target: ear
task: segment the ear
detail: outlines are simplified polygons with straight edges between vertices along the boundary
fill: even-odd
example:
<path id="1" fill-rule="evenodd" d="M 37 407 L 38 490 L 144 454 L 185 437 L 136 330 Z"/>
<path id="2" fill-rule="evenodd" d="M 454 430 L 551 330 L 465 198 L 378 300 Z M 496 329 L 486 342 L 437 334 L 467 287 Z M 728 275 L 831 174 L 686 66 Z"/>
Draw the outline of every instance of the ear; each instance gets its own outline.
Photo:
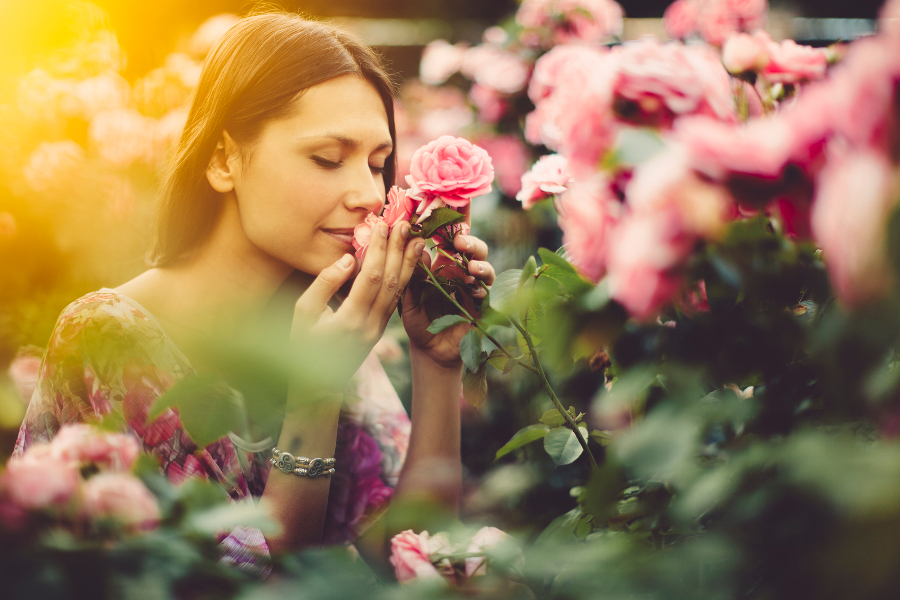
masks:
<path id="1" fill-rule="evenodd" d="M 237 144 L 227 131 L 223 131 L 210 159 L 206 172 L 207 178 L 212 188 L 219 193 L 226 193 L 232 191 L 235 186 L 235 178 L 239 173 L 240 163 Z"/>

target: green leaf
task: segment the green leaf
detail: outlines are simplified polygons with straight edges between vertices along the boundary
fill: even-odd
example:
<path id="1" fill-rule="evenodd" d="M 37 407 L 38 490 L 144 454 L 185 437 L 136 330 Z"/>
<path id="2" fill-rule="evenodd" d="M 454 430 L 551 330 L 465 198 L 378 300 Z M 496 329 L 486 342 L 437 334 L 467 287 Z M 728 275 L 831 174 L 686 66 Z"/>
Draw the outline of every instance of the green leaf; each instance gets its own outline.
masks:
<path id="1" fill-rule="evenodd" d="M 437 334 L 444 330 L 459 324 L 468 322 L 467 319 L 459 315 L 445 315 L 433 321 L 427 329 L 428 333 Z"/>
<path id="2" fill-rule="evenodd" d="M 571 272 L 572 273 L 578 273 L 575 267 L 563 257 L 545 248 L 539 248 L 538 253 L 545 265 L 552 265 Z"/>
<path id="3" fill-rule="evenodd" d="M 468 404 L 479 410 L 484 403 L 487 395 L 487 390 L 486 367 L 483 362 L 475 373 L 466 373 L 463 380 L 463 395 Z"/>
<path id="4" fill-rule="evenodd" d="M 535 260 L 534 256 L 529 256 L 529 257 L 524 266 L 519 280 L 519 287 L 523 286 L 529 278 L 532 278 L 537 268 L 536 260 Z"/>
<path id="5" fill-rule="evenodd" d="M 592 439 L 600 445 L 604 447 L 609 445 L 612 441 L 612 435 L 610 431 L 606 430 L 595 430 L 590 433 L 590 438 Z"/>
<path id="6" fill-rule="evenodd" d="M 421 223 L 422 227 L 422 237 L 429 238 L 433 237 L 436 232 L 442 227 L 462 222 L 465 220 L 465 216 L 448 207 L 442 207 L 433 211 L 431 215 Z"/>
<path id="7" fill-rule="evenodd" d="M 223 437 L 231 431 L 241 434 L 247 430 L 247 416 L 243 396 L 217 375 L 202 374 L 187 377 L 178 382 L 156 400 L 149 410 L 147 419 L 148 424 L 170 408 L 177 408 L 181 422 L 191 439 L 201 448 Z"/>
<path id="8" fill-rule="evenodd" d="M 550 265 L 544 270 L 543 275 L 556 281 L 563 285 L 573 296 L 578 296 L 590 292 L 594 286 L 588 281 L 578 274 L 554 265 Z"/>
<path id="9" fill-rule="evenodd" d="M 559 427 L 566 423 L 565 417 L 556 409 L 552 409 L 545 412 L 540 419 L 541 422 L 552 428 Z"/>
<path id="10" fill-rule="evenodd" d="M 554 460 L 555 466 L 567 465 L 573 462 L 582 454 L 583 450 L 574 432 L 568 428 L 560 427 L 551 430 L 546 435 L 544 439 L 544 447 L 549 456 Z M 586 429 L 582 428 L 583 435 L 586 434 Z"/>
<path id="11" fill-rule="evenodd" d="M 513 315 L 516 311 L 516 293 L 519 288 L 519 283 L 523 271 L 520 269 L 510 269 L 499 274 L 490 289 L 489 294 L 489 300 L 491 308 L 496 311 L 506 315 Z"/>
<path id="12" fill-rule="evenodd" d="M 622 165 L 635 166 L 647 161 L 667 147 L 664 141 L 654 130 L 647 128 L 623 128 L 618 135 L 615 145 L 615 151 L 617 162 Z"/>
<path id="13" fill-rule="evenodd" d="M 550 428 L 543 424 L 537 425 L 538 424 L 525 427 L 519 431 L 502 447 L 496 452 L 495 459 L 496 460 L 517 449 L 529 443 L 545 437 L 550 430 Z"/>
<path id="14" fill-rule="evenodd" d="M 479 370 L 482 354 L 480 333 L 476 329 L 472 329 L 463 337 L 460 343 L 460 355 L 465 365 L 470 372 L 474 373 Z"/>

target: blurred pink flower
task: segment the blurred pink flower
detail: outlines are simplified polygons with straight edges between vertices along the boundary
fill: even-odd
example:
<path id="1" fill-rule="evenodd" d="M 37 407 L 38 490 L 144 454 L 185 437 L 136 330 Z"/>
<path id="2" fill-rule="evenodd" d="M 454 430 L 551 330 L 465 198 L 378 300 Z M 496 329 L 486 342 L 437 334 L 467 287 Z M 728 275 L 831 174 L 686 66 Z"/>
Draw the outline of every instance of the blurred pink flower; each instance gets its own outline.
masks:
<path id="1" fill-rule="evenodd" d="M 352 245 L 355 251 L 355 257 L 361 261 L 364 260 L 368 245 L 370 241 L 372 233 L 372 229 L 379 223 L 385 222 L 384 218 L 373 213 L 369 213 L 364 222 L 357 225 L 354 230 Z"/>
<path id="2" fill-rule="evenodd" d="M 431 537 L 426 530 L 416 535 L 412 530 L 407 530 L 394 536 L 391 540 L 391 551 L 390 562 L 394 568 L 398 582 L 404 583 L 421 578 L 441 578 L 440 574 L 431 562 L 430 557 L 432 552 L 430 543 Z"/>
<path id="3" fill-rule="evenodd" d="M 699 30 L 704 40 L 710 44 L 721 47 L 729 37 L 742 30 L 741 21 L 730 5 L 729 0 L 706 0 L 702 6 L 699 17 Z"/>
<path id="4" fill-rule="evenodd" d="M 564 156 L 556 154 L 542 156 L 521 178 L 521 189 L 515 198 L 522 203 L 523 209 L 529 209 L 542 199 L 565 192 L 571 180 L 571 176 L 568 170 L 568 161 Z"/>
<path id="5" fill-rule="evenodd" d="M 79 424 L 69 424 L 62 427 L 51 442 L 51 452 L 58 461 L 81 465 L 92 464 L 103 470 L 118 471 L 125 471 L 131 468 L 140 451 L 139 443 L 130 435 L 103 431 L 93 425 Z"/>
<path id="6" fill-rule="evenodd" d="M 154 121 L 132 109 L 117 109 L 101 112 L 91 121 L 88 131 L 88 136 L 102 158 L 112 165 L 124 168 L 139 160 L 152 162 L 154 154 Z"/>
<path id="7" fill-rule="evenodd" d="M 155 498 L 141 481 L 129 473 L 100 473 L 87 480 L 83 488 L 83 503 L 81 507 L 84 516 L 93 521 L 108 519 L 118 522 L 133 531 L 145 530 L 155 528 L 160 518 L 159 508 Z"/>
<path id="8" fill-rule="evenodd" d="M 530 73 L 530 65 L 517 55 L 490 44 L 482 44 L 471 48 L 467 51 L 460 69 L 464 75 L 478 84 L 492 88 L 504 94 L 513 94 L 518 92 L 526 86 Z"/>
<path id="9" fill-rule="evenodd" d="M 488 526 L 480 528 L 473 537 L 466 551 L 468 553 L 476 553 L 488 551 L 496 546 L 500 542 L 509 537 L 505 532 L 497 528 Z M 485 575 L 487 566 L 485 557 L 471 557 L 465 559 L 465 573 L 467 577 Z"/>
<path id="10" fill-rule="evenodd" d="M 666 8 L 663 19 L 665 31 L 671 38 L 681 40 L 685 39 L 697 32 L 699 16 L 701 4 L 701 0 L 676 0 Z"/>
<path id="11" fill-rule="evenodd" d="M 464 139 L 450 136 L 442 136 L 417 150 L 413 156 L 410 169 L 411 173 L 407 178 L 413 196 L 424 202 L 426 196 L 430 198 L 436 197 L 453 208 L 461 208 L 469 204 L 472 198 L 490 193 L 494 174 L 491 158 L 485 150 Z"/>
<path id="12" fill-rule="evenodd" d="M 768 47 L 768 54 L 770 59 L 760 73 L 769 81 L 773 83 L 793 84 L 822 78 L 825 76 L 828 64 L 827 49 L 800 45 L 792 40 L 785 40 L 778 44 L 770 40 Z M 767 37 L 767 33 L 760 35 Z"/>
<path id="13" fill-rule="evenodd" d="M 33 151 L 24 167 L 23 172 L 26 182 L 31 189 L 37 192 L 51 191 L 55 192 L 69 189 L 81 175 L 82 168 L 85 160 L 85 153 L 81 146 L 69 139 L 57 142 L 43 142 Z"/>
<path id="14" fill-rule="evenodd" d="M 16 356 L 10 364 L 8 369 L 8 373 L 24 403 L 29 404 L 38 380 L 43 351 L 39 346 L 29 345 L 18 349 Z"/>
<path id="15" fill-rule="evenodd" d="M 18 228 L 15 217 L 10 212 L 0 212 L 0 242 L 11 242 L 16 236 Z"/>
<path id="16" fill-rule="evenodd" d="M 65 505 L 76 493 L 79 482 L 78 468 L 69 463 L 60 461 L 53 454 L 49 444 L 38 444 L 30 447 L 22 457 L 10 459 L 6 466 L 6 470 L 0 476 L 0 493 L 8 498 L 10 502 L 24 510 L 38 510 Z"/>
<path id="17" fill-rule="evenodd" d="M 212 17 L 206 20 L 193 34 L 188 43 L 189 51 L 194 55 L 202 58 L 214 47 L 223 34 L 240 20 L 236 15 L 224 13 Z"/>
<path id="18" fill-rule="evenodd" d="M 558 223 L 563 233 L 563 240 L 567 253 L 572 261 L 587 278 L 595 282 L 599 281 L 606 271 L 606 265 L 610 231 L 616 226 L 621 210 L 621 204 L 612 193 L 608 180 L 599 173 L 586 180 L 572 182 L 568 189 L 561 197 L 559 203 L 560 212 Z"/>
<path id="19" fill-rule="evenodd" d="M 571 43 L 582 43 L 595 44 L 603 42 L 607 37 L 622 34 L 624 12 L 619 4 L 611 0 L 523 0 L 515 19 L 525 30 L 522 40 L 527 45 L 550 47 L 556 45 Z"/>
<path id="20" fill-rule="evenodd" d="M 511 134 L 494 137 L 484 137 L 478 138 L 477 142 L 491 157 L 496 177 L 497 184 L 501 191 L 508 196 L 514 197 L 520 188 L 522 174 L 528 169 L 529 153 L 525 146 L 517 136 Z"/>
<path id="21" fill-rule="evenodd" d="M 896 190 L 892 187 L 893 169 L 889 161 L 878 152 L 855 150 L 832 158 L 819 179 L 811 216 L 812 232 L 824 255 L 824 259 L 836 295 L 848 307 L 856 308 L 883 296 L 889 289 L 892 279 L 887 257 L 887 219 L 895 204 Z"/>
<path id="22" fill-rule="evenodd" d="M 739 74 L 746 72 L 759 72 L 767 66 L 770 60 L 769 51 L 769 46 L 771 39 L 768 34 L 762 31 L 758 31 L 753 34 L 740 33 L 733 35 L 726 41 L 722 51 L 722 61 L 725 67 L 730 73 Z"/>
<path id="23" fill-rule="evenodd" d="M 604 47 L 596 47 L 580 45 L 561 45 L 555 47 L 538 59 L 535 64 L 528 90 L 528 96 L 535 104 L 551 95 L 556 87 L 572 72 L 582 63 L 593 61 L 609 51 Z"/>
<path id="24" fill-rule="evenodd" d="M 677 115 L 704 114 L 726 121 L 736 121 L 730 78 L 717 55 L 705 46 L 687 46 L 675 43 L 663 43 L 651 36 L 622 45 L 619 55 L 618 71 L 613 83 L 616 111 L 621 118 L 636 123 L 668 127 Z"/>
<path id="25" fill-rule="evenodd" d="M 419 77 L 425 83 L 432 85 L 440 85 L 459 70 L 463 63 L 467 49 L 466 45 L 461 44 L 453 45 L 442 39 L 438 39 L 427 44 L 423 50 L 419 68 Z"/>
<path id="26" fill-rule="evenodd" d="M 737 16 L 741 23 L 741 27 L 743 31 L 752 31 L 765 25 L 769 7 L 768 0 L 725 0 L 734 14 Z"/>
<path id="27" fill-rule="evenodd" d="M 508 104 L 502 96 L 494 89 L 476 83 L 470 88 L 469 96 L 478 111 L 478 117 L 481 122 L 486 123 L 495 123 L 500 120 L 507 108 Z"/>
<path id="28" fill-rule="evenodd" d="M 101 112 L 107 110 L 122 109 L 128 106 L 131 93 L 131 87 L 125 79 L 117 73 L 108 72 L 81 80 L 74 84 L 71 94 L 64 102 L 63 109 L 69 116 L 78 116 L 88 122 Z"/>

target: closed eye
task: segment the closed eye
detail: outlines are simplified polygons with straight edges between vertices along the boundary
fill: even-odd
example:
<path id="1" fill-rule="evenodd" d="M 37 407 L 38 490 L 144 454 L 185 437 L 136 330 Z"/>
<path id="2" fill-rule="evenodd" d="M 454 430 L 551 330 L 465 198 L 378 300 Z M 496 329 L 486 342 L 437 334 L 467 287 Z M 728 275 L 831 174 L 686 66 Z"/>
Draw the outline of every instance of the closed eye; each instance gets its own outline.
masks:
<path id="1" fill-rule="evenodd" d="M 382 166 L 382 167 L 375 166 L 373 165 L 369 165 L 372 172 L 379 174 L 383 174 L 382 175 L 386 173 L 386 167 Z"/>
<path id="2" fill-rule="evenodd" d="M 312 160 L 321 166 L 325 168 L 332 169 L 337 168 L 341 166 L 343 161 L 336 162 L 328 160 L 324 158 L 316 156 L 311 156 Z"/>

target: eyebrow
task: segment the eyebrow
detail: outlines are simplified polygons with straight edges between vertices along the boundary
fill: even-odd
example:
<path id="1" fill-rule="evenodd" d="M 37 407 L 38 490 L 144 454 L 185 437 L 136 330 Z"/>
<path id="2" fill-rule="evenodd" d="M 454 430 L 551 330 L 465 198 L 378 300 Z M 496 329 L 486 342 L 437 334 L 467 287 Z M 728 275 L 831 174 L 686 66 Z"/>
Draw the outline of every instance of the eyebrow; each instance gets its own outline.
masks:
<path id="1" fill-rule="evenodd" d="M 322 138 L 330 138 L 336 140 L 343 146 L 354 149 L 360 146 L 360 142 L 359 141 L 340 134 L 332 133 L 326 133 L 324 134 L 320 134 L 300 137 L 299 140 L 304 140 Z M 393 150 L 393 144 L 390 142 L 384 142 L 375 148 L 374 153 L 385 149 L 389 149 Z"/>

